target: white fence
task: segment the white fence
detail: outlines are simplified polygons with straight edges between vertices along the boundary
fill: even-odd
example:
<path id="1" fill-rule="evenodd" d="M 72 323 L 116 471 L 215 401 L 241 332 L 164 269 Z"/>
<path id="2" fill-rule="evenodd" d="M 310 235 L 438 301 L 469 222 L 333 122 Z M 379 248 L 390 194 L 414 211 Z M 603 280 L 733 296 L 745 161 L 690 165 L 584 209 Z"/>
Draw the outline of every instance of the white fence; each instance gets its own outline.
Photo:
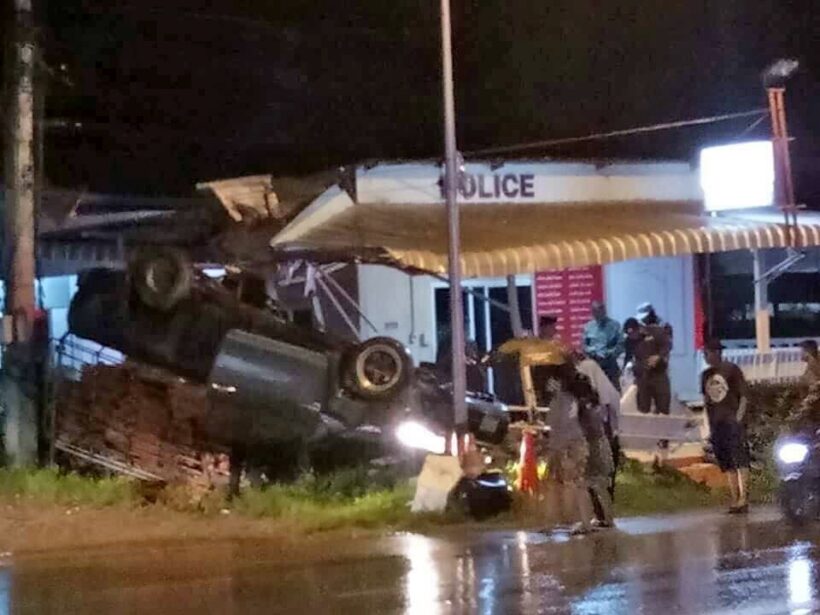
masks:
<path id="1" fill-rule="evenodd" d="M 753 348 L 727 348 L 723 353 L 725 359 L 739 366 L 743 371 L 748 382 L 758 382 L 781 383 L 794 381 L 800 378 L 804 373 L 806 366 L 802 359 L 802 350 L 798 347 L 785 347 L 781 348 L 774 348 L 766 353 L 759 353 Z M 702 368 L 706 367 L 702 353 L 698 353 L 697 361 Z"/>

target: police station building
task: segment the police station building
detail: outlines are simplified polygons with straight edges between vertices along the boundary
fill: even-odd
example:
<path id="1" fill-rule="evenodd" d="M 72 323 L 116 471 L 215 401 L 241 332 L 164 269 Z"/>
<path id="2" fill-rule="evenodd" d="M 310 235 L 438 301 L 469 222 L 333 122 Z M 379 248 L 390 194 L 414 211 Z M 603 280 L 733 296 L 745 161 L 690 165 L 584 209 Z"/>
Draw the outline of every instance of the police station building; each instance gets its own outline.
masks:
<path id="1" fill-rule="evenodd" d="M 493 303 L 508 303 L 508 276 L 514 275 L 524 327 L 533 330 L 541 313 L 559 317 L 560 334 L 570 343 L 578 343 L 580 329 L 590 316 L 590 302 L 604 299 L 611 316 L 620 321 L 635 315 L 637 305 L 649 301 L 675 331 L 671 367 L 672 386 L 681 399 L 696 399 L 705 316 L 705 254 L 784 248 L 790 242 L 779 217 L 769 219 L 773 175 L 765 169 L 739 175 L 743 194 L 735 194 L 720 182 L 732 179 L 731 170 L 723 169 L 716 184 L 713 174 L 702 174 L 699 165 L 677 162 L 576 162 L 541 160 L 467 164 L 461 182 L 462 267 L 468 292 L 464 296 L 467 336 L 486 352 L 512 336 L 509 314 Z M 408 345 L 417 361 L 434 361 L 448 326 L 447 235 L 441 187 L 442 167 L 434 162 L 382 163 L 356 169 L 354 190 L 331 187 L 300 214 L 273 241 L 274 247 L 292 244 L 379 250 L 390 265 L 358 264 L 358 299 L 369 323 L 361 322 L 361 336 L 388 335 Z M 802 224 L 796 230 L 805 248 L 820 243 L 820 225 Z M 747 217 L 748 207 L 761 207 L 755 220 Z M 704 198 L 704 190 L 718 197 Z"/>

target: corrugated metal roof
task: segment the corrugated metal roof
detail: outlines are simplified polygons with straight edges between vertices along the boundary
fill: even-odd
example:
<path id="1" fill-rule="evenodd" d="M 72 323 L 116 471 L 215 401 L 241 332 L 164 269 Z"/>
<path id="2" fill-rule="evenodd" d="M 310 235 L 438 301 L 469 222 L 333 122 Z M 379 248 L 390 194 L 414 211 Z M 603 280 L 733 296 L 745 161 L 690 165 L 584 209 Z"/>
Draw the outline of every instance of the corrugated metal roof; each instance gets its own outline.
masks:
<path id="1" fill-rule="evenodd" d="M 701 202 L 631 201 L 624 202 L 523 203 L 495 203 L 465 204 L 461 210 L 462 271 L 466 277 L 498 276 L 654 257 L 751 249 L 784 247 L 790 244 L 784 224 L 753 221 L 732 217 L 710 217 L 703 214 Z M 318 249 L 348 249 L 354 252 L 379 247 L 390 257 L 405 267 L 438 273 L 447 271 L 447 231 L 444 207 L 440 205 L 379 203 L 357 204 L 339 194 L 319 207 L 308 209 L 272 241 L 275 248 L 295 244 Z M 797 234 L 801 246 L 820 246 L 820 224 L 800 224 Z"/>

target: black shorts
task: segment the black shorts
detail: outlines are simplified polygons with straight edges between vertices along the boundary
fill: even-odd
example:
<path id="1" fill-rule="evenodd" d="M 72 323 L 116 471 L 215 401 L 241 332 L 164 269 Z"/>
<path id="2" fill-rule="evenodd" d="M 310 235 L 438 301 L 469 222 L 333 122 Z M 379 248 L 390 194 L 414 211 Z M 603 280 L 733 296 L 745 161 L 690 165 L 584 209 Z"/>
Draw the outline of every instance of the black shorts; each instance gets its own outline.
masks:
<path id="1" fill-rule="evenodd" d="M 723 472 L 748 468 L 750 464 L 750 457 L 748 445 L 746 439 L 745 429 L 742 424 L 734 421 L 716 423 L 712 425 L 711 440 L 714 454 L 720 468 Z"/>

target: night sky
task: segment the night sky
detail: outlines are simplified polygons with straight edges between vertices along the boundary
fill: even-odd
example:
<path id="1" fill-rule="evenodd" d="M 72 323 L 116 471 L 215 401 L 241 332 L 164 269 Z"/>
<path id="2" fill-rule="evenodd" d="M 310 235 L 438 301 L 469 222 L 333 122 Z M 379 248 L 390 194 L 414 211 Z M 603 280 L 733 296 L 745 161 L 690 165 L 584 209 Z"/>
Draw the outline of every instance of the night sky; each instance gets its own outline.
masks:
<path id="1" fill-rule="evenodd" d="M 197 180 L 256 173 L 300 173 L 373 158 L 438 157 L 441 151 L 438 0 L 258 1 L 54 0 L 41 7 L 41 34 L 52 75 L 48 80 L 47 117 L 82 122 L 82 129 L 51 128 L 46 142 L 46 176 L 55 185 L 116 192 L 188 194 Z M 802 60 L 801 71 L 789 85 L 788 102 L 801 201 L 820 201 L 820 180 L 811 177 L 820 163 L 820 115 L 812 105 L 820 98 L 820 69 L 811 36 L 820 30 L 820 4 L 814 0 L 668 0 L 659 3 L 642 0 L 454 0 L 459 148 L 466 150 L 765 107 L 759 71 L 776 57 L 793 56 Z M 692 158 L 700 145 L 738 137 L 750 120 L 741 120 L 716 126 L 532 152 L 541 156 Z M 750 136 L 766 135 L 767 122 Z"/>

